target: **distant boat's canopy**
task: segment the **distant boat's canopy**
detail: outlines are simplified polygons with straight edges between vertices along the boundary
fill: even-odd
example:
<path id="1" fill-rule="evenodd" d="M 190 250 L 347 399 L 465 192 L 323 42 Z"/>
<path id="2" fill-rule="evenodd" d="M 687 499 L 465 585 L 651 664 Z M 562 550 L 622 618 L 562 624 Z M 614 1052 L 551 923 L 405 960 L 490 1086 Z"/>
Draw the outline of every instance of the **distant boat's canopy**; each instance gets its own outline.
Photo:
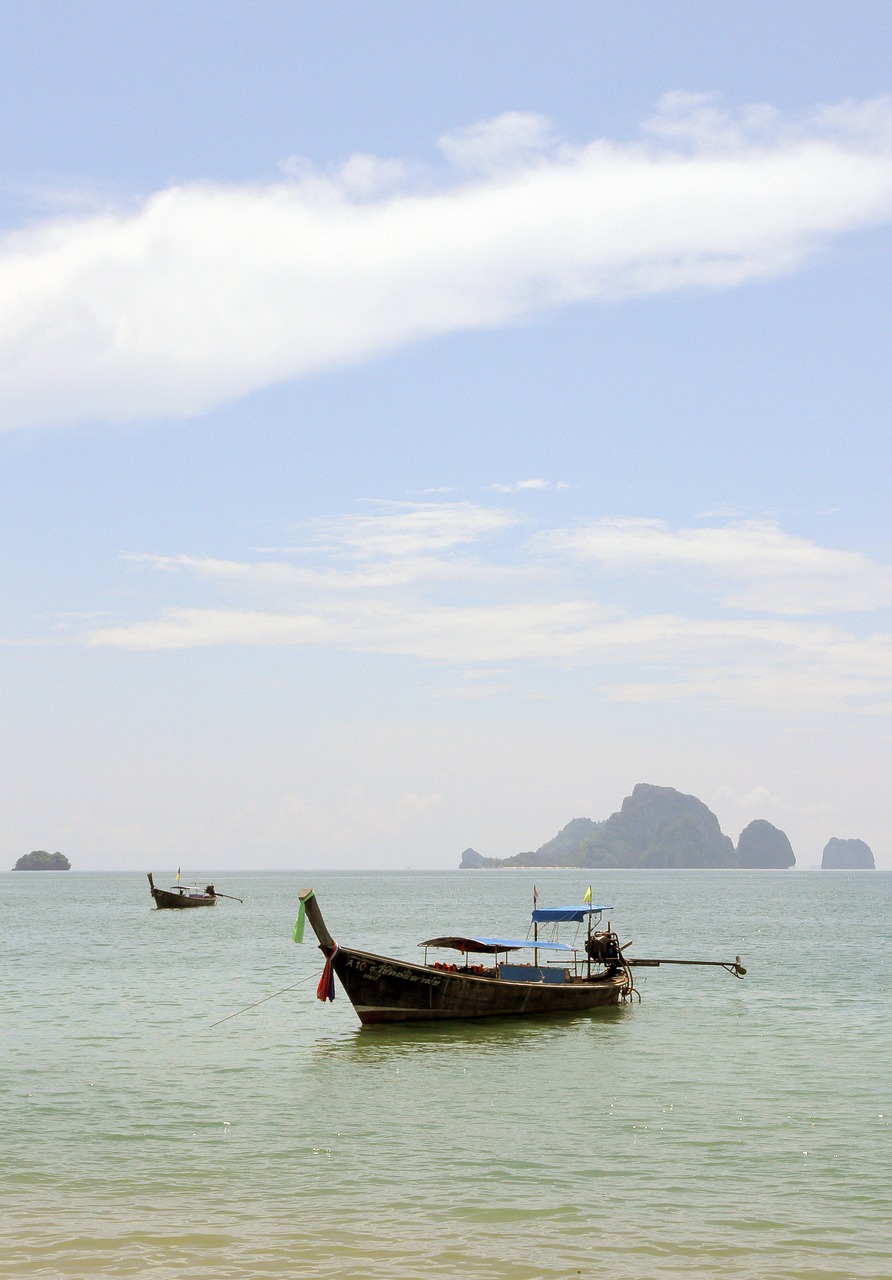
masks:
<path id="1" fill-rule="evenodd" d="M 588 915 L 597 914 L 606 910 L 613 910 L 612 906 L 591 904 L 586 904 L 578 906 L 554 907 L 533 909 L 532 920 L 537 923 L 546 922 L 581 922 Z"/>
<path id="2" fill-rule="evenodd" d="M 568 952 L 573 952 L 577 949 L 567 943 L 542 941 L 493 938 L 474 938 L 455 936 L 444 936 L 417 944 L 422 947 L 437 947 L 454 949 L 464 953 L 487 953 L 492 954 L 522 949 L 533 949 Z"/>

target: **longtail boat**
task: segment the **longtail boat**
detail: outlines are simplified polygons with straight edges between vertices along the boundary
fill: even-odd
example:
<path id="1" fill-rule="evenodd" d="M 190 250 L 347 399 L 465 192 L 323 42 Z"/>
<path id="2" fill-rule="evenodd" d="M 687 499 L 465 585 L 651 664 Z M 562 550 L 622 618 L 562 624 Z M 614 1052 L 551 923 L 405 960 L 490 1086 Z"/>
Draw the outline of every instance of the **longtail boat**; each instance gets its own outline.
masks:
<path id="1" fill-rule="evenodd" d="M 312 888 L 300 893 L 300 909 L 294 930 L 294 941 L 303 941 L 304 920 L 309 922 L 325 958 L 325 967 L 316 993 L 320 1000 L 334 1000 L 336 976 L 364 1025 L 421 1021 L 573 1013 L 619 1005 L 637 996 L 631 970 L 636 964 L 654 966 L 666 963 L 706 964 L 721 967 L 741 978 L 746 972 L 737 956 L 734 962 L 643 960 L 627 958 L 612 927 L 597 928 L 607 907 L 586 902 L 577 906 L 539 908 L 534 898 L 531 938 L 520 939 L 450 935 L 432 938 L 418 944 L 425 951 L 422 964 L 383 956 L 339 945 L 328 930 Z M 540 926 L 565 922 L 585 924 L 584 946 L 541 937 Z M 462 954 L 462 965 L 429 960 L 429 950 L 448 949 Z M 513 963 L 516 951 L 533 951 L 532 963 Z M 471 964 L 470 956 L 485 957 L 484 963 Z"/>
<path id="2" fill-rule="evenodd" d="M 192 886 L 176 884 L 169 889 L 162 889 L 155 886 L 152 872 L 147 874 L 150 887 L 150 893 L 157 909 L 186 909 L 216 905 L 217 899 L 223 897 L 241 902 L 242 900 L 216 891 L 213 883 L 209 883 L 202 889 Z"/>

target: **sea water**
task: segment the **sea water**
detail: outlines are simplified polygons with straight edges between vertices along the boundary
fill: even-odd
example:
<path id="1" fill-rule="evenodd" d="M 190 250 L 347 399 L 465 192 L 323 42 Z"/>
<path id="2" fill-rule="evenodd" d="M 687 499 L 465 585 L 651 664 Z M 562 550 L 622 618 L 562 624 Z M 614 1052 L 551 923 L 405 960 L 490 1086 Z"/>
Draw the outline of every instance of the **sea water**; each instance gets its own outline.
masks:
<path id="1" fill-rule="evenodd" d="M 471 1277 L 496 1280 L 572 1277 L 833 1280 L 886 1280 L 892 1273 L 892 1044 L 890 996 L 892 873 L 614 871 L 592 874 L 593 888 L 630 954 L 730 960 L 739 952 L 749 971 L 743 982 L 719 969 L 638 969 L 641 1003 L 573 1017 L 363 1029 L 343 993 L 324 1007 L 314 997 L 322 959 L 311 938 L 298 947 L 290 939 L 300 887 L 312 883 L 332 934 L 344 944 L 415 959 L 419 940 L 446 932 L 525 934 L 531 905 L 531 874 L 478 871 L 419 874 L 203 873 L 244 901 L 191 912 L 153 911 L 144 875 L 21 873 L 1 875 L 0 1274 L 4 1277 Z M 541 906 L 581 899 L 589 874 L 536 872 Z M 280 994 L 225 1022 L 219 1020 L 276 992 Z"/>

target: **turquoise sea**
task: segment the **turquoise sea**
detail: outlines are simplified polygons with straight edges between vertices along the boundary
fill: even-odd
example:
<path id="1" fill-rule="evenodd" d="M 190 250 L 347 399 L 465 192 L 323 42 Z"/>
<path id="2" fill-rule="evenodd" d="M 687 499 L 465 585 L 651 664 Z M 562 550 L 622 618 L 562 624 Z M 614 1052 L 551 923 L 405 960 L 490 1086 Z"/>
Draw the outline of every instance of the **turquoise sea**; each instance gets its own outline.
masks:
<path id="1" fill-rule="evenodd" d="M 334 937 L 371 950 L 413 957 L 422 938 L 454 930 L 526 933 L 533 881 L 523 872 L 295 874 L 216 872 L 217 889 L 245 898 L 199 912 L 154 912 L 144 874 L 10 873 L 0 876 L 2 988 L 0 996 L 0 1271 L 2 1277 L 305 1277 L 346 1278 L 472 1277 L 488 1280 L 609 1276 L 611 1280 L 696 1279 L 887 1280 L 892 1273 L 892 1001 L 892 873 L 614 872 L 596 874 L 593 888 L 631 954 L 726 959 L 740 953 L 750 972 L 742 983 L 720 970 L 638 970 L 641 1005 L 571 1018 L 361 1030 L 344 993 L 325 1007 L 313 995 L 323 960 L 311 941 L 298 948 L 290 939 L 299 888 L 312 883 Z M 574 872 L 537 873 L 541 905 L 579 899 L 588 881 Z M 296 982 L 295 988 L 213 1028 L 214 1021 Z"/>

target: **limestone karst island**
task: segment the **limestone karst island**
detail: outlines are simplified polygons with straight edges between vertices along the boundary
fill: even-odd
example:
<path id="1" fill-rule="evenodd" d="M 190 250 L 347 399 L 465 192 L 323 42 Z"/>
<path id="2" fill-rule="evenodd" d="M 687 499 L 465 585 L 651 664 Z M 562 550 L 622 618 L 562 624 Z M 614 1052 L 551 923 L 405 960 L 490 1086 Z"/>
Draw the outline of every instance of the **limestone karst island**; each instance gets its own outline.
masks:
<path id="1" fill-rule="evenodd" d="M 35 850 L 19 858 L 12 869 L 16 871 L 66 871 L 71 869 L 71 865 L 67 857 L 59 852 L 50 853 L 44 850 Z"/>
<path id="2" fill-rule="evenodd" d="M 587 818 L 574 818 L 552 839 L 537 849 L 504 858 L 485 857 L 472 848 L 465 849 L 459 866 L 464 869 L 528 867 L 597 868 L 786 869 L 795 866 L 796 859 L 787 835 L 765 819 L 755 819 L 741 832 L 736 845 L 722 832 L 717 817 L 701 800 L 668 787 L 639 783 L 624 800 L 620 810 L 599 823 Z M 876 867 L 870 846 L 857 839 L 843 840 L 833 837 L 823 851 L 822 869 L 867 870 Z"/>
<path id="3" fill-rule="evenodd" d="M 796 860 L 787 835 L 764 819 L 752 821 L 740 835 L 737 845 L 721 831 L 718 819 L 701 800 L 668 787 L 639 783 L 623 802 L 620 810 L 601 822 L 576 817 L 551 840 L 538 849 L 501 859 L 484 857 L 471 848 L 463 852 L 461 868 L 509 867 L 651 868 L 793 868 Z"/>
<path id="4" fill-rule="evenodd" d="M 857 839 L 841 839 L 833 836 L 824 848 L 821 865 L 823 870 L 875 870 L 874 856 L 870 848 L 864 841 Z"/>

